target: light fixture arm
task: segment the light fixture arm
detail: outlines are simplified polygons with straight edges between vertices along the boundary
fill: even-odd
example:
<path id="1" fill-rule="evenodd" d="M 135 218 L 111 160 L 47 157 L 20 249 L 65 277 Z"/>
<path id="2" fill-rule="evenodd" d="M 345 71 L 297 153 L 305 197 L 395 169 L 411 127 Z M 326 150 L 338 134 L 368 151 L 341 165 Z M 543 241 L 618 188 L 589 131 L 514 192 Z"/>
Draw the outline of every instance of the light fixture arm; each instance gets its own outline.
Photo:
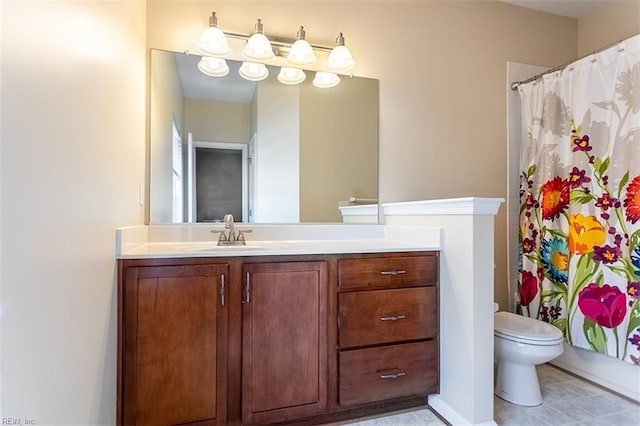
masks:
<path id="1" fill-rule="evenodd" d="M 258 18 L 254 28 L 254 33 L 257 33 L 264 34 L 264 27 L 260 18 Z"/>
<path id="2" fill-rule="evenodd" d="M 300 27 L 297 33 L 297 40 L 305 40 L 306 38 L 306 33 L 303 26 L 300 26 Z"/>
<path id="3" fill-rule="evenodd" d="M 209 18 L 209 26 L 212 27 L 218 27 L 218 20 L 216 14 L 216 12 L 212 12 L 211 16 Z"/>
<path id="4" fill-rule="evenodd" d="M 274 47 L 285 48 L 290 48 L 292 44 L 297 40 L 293 39 L 279 37 L 269 36 L 269 40 Z M 226 36 L 230 38 L 246 41 L 250 38 L 250 35 L 239 33 L 224 31 L 223 32 Z M 333 49 L 332 47 L 310 44 L 313 49 L 318 51 L 329 52 Z"/>

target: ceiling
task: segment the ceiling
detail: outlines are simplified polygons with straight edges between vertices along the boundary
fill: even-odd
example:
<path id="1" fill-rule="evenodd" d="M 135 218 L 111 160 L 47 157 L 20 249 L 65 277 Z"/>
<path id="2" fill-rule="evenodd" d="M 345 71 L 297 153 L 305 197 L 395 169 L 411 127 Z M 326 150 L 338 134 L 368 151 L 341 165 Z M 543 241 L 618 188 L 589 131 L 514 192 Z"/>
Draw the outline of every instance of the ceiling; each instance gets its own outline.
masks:
<path id="1" fill-rule="evenodd" d="M 501 1 L 515 5 L 541 11 L 574 18 L 580 18 L 589 14 L 597 10 L 612 0 L 501 0 Z"/>

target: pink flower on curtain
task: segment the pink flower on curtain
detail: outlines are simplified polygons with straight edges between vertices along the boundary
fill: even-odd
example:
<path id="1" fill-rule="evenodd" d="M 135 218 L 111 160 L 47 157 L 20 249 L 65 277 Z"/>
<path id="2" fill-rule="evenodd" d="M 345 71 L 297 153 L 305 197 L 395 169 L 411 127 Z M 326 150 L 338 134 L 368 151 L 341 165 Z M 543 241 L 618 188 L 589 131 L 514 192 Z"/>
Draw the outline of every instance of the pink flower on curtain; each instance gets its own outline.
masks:
<path id="1" fill-rule="evenodd" d="M 535 298 L 538 292 L 538 282 L 537 277 L 528 271 L 523 271 L 522 273 L 520 289 L 519 288 L 520 298 L 520 302 L 522 306 L 528 306 Z"/>
<path id="2" fill-rule="evenodd" d="M 624 206 L 626 210 L 626 214 L 628 221 L 634 224 L 640 220 L 640 175 L 634 178 L 629 184 L 627 188 L 626 196 L 624 202 Z"/>
<path id="3" fill-rule="evenodd" d="M 626 314 L 626 298 L 625 294 L 621 292 L 619 288 L 605 284 L 601 287 L 596 283 L 591 283 L 581 291 L 578 296 L 578 306 L 585 317 L 604 327 L 611 328 L 615 328 L 623 322 Z"/>

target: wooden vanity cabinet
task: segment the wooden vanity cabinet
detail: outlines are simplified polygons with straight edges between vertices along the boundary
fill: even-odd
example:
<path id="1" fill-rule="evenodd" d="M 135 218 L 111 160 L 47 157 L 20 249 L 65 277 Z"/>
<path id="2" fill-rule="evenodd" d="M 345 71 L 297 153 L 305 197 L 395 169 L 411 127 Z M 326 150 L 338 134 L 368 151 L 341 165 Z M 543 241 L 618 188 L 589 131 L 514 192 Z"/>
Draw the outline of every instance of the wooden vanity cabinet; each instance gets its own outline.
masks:
<path id="1" fill-rule="evenodd" d="M 128 259 L 119 261 L 118 314 L 118 374 L 117 421 L 119 425 L 186 425 L 300 423 L 316 424 L 423 405 L 428 394 L 437 393 L 439 389 L 438 252 L 364 254 L 163 259 Z"/>
<path id="2" fill-rule="evenodd" d="M 261 424 L 322 414 L 327 405 L 327 311 L 328 287 L 326 262 L 280 262 L 248 264 L 244 266 L 242 336 L 242 423 Z"/>
<path id="3" fill-rule="evenodd" d="M 145 266 L 124 268 L 120 293 L 120 377 L 118 405 L 118 423 L 127 425 L 210 424 L 223 424 L 226 420 L 226 294 L 228 267 L 223 264 L 203 264 L 197 265 Z"/>
<path id="4" fill-rule="evenodd" d="M 338 398 L 340 407 L 348 407 L 398 398 L 421 397 L 438 392 L 439 384 L 438 335 L 439 331 L 438 308 L 438 265 L 436 252 L 417 256 L 383 256 L 338 260 L 338 359 L 339 383 Z"/>

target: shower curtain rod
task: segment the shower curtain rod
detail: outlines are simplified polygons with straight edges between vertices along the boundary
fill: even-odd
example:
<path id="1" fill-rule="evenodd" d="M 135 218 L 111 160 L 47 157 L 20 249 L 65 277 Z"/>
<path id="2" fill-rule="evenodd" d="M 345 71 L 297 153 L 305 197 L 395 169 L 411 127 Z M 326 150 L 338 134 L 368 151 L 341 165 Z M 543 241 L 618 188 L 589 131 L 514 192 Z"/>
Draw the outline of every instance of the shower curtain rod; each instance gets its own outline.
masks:
<path id="1" fill-rule="evenodd" d="M 600 49 L 594 51 L 579 58 L 553 68 L 522 81 L 514 82 L 511 85 L 511 90 L 517 90 L 520 85 L 528 83 L 534 81 L 547 74 L 562 70 L 568 66 L 583 59 L 609 49 L 614 46 L 621 44 L 624 40 L 619 40 Z"/>

